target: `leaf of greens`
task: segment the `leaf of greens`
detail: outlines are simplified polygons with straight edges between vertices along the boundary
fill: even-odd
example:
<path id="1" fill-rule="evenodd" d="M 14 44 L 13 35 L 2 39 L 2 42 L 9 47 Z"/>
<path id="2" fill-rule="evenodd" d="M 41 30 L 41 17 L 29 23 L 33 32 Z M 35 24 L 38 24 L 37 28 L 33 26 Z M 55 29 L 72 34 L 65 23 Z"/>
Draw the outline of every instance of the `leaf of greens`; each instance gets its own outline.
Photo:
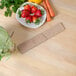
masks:
<path id="1" fill-rule="evenodd" d="M 4 56 L 0 56 L 0 62 L 1 60 L 3 57 Z"/>
<path id="2" fill-rule="evenodd" d="M 21 2 L 25 2 L 25 0 L 21 0 Z"/>
<path id="3" fill-rule="evenodd" d="M 40 18 L 38 18 L 35 23 L 36 25 L 40 23 Z"/>
<path id="4" fill-rule="evenodd" d="M 13 42 L 12 42 L 10 37 L 6 30 L 0 26 L 0 60 L 3 59 L 1 58 L 10 54 L 10 50 L 13 46 L 14 45 Z"/>
<path id="5" fill-rule="evenodd" d="M 12 15 L 12 11 L 10 9 L 9 14 L 10 17 Z"/>
<path id="6" fill-rule="evenodd" d="M 15 14 L 17 10 L 17 7 L 13 6 L 12 9 Z"/>
<path id="7" fill-rule="evenodd" d="M 44 13 L 44 11 L 42 9 L 41 12 L 42 16 Z"/>
<path id="8" fill-rule="evenodd" d="M 12 15 L 12 11 L 9 9 L 11 8 L 7 8 L 8 16 L 11 16 Z"/>
<path id="9" fill-rule="evenodd" d="M 0 5 L 0 9 L 3 9 L 5 7 L 2 5 Z"/>
<path id="10" fill-rule="evenodd" d="M 20 18 L 21 16 L 21 11 L 19 9 L 18 14 Z"/>
<path id="11" fill-rule="evenodd" d="M 5 11 L 5 16 L 8 17 L 8 11 Z"/>
<path id="12" fill-rule="evenodd" d="M 4 7 L 9 8 L 12 6 L 12 10 L 11 11 L 7 12 L 9 11 L 5 11 L 5 16 L 8 17 L 6 16 L 11 16 L 12 12 L 13 11 L 15 14 L 18 8 L 19 8 L 21 4 L 27 1 L 28 0 L 0 0 L 0 9 L 3 9 Z"/>
<path id="13" fill-rule="evenodd" d="M 30 20 L 27 20 L 26 23 L 30 23 Z"/>

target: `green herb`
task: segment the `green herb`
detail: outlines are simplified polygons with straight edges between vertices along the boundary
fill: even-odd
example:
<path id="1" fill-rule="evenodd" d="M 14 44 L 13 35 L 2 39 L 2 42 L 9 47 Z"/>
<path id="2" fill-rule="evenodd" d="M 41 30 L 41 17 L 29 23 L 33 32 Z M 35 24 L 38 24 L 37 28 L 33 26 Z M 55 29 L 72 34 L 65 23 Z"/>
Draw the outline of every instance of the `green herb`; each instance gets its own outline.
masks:
<path id="1" fill-rule="evenodd" d="M 44 13 L 44 11 L 42 9 L 41 12 L 42 16 Z"/>
<path id="2" fill-rule="evenodd" d="M 7 17 L 8 16 L 8 12 L 6 10 L 5 12 L 5 16 Z"/>
<path id="3" fill-rule="evenodd" d="M 7 9 L 5 12 L 5 16 L 7 17 L 12 15 L 12 11 L 8 8 Z"/>
<path id="4" fill-rule="evenodd" d="M 12 11 L 10 9 L 9 14 L 10 17 L 12 15 Z"/>
<path id="5" fill-rule="evenodd" d="M 22 5 L 25 6 L 29 4 L 24 4 L 26 5 Z"/>
<path id="6" fill-rule="evenodd" d="M 6 16 L 11 16 L 13 11 L 15 14 L 18 8 L 19 8 L 21 4 L 27 1 L 28 0 L 1 0 L 0 3 L 0 9 L 3 9 L 5 6 L 7 9 L 5 12 L 5 16 L 8 17 Z M 11 8 L 12 6 L 12 10 Z"/>
<path id="7" fill-rule="evenodd" d="M 36 25 L 40 23 L 40 18 L 38 18 L 35 23 Z"/>
<path id="8" fill-rule="evenodd" d="M 1 5 L 0 8 L 1 9 L 3 9 L 5 7 Z"/>
<path id="9" fill-rule="evenodd" d="M 0 62 L 1 60 L 1 59 L 4 57 L 0 56 Z"/>
<path id="10" fill-rule="evenodd" d="M 30 20 L 26 20 L 26 23 L 31 23 Z"/>
<path id="11" fill-rule="evenodd" d="M 20 18 L 21 16 L 21 11 L 19 9 L 18 14 Z"/>
<path id="12" fill-rule="evenodd" d="M 15 14 L 17 10 L 17 7 L 13 6 L 12 9 Z"/>

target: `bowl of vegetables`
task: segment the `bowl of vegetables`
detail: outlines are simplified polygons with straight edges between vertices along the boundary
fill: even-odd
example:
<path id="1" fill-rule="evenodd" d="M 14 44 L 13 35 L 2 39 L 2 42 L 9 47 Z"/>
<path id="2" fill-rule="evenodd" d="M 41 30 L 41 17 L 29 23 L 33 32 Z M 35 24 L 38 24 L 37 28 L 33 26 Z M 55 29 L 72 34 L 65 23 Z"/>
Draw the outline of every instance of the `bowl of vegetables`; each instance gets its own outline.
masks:
<path id="1" fill-rule="evenodd" d="M 37 28 L 44 24 L 46 20 L 46 13 L 45 9 L 41 6 L 35 3 L 29 2 L 27 2 L 23 3 L 20 7 L 20 9 L 19 7 L 16 13 L 16 18 L 18 21 L 19 22 L 23 25 L 30 28 Z"/>

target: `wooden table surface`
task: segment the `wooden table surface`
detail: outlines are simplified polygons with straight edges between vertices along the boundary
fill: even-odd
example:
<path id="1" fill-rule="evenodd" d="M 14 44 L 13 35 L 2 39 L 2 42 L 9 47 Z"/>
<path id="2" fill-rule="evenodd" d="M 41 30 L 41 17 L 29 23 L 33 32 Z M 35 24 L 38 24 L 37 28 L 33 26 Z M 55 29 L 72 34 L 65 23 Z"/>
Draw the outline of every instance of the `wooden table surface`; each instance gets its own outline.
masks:
<path id="1" fill-rule="evenodd" d="M 13 37 L 12 38 L 17 45 L 23 41 L 24 41 L 31 38 L 37 34 L 38 31 L 38 33 L 40 32 L 44 29 L 48 28 L 60 22 L 62 22 L 64 25 L 66 29 L 61 33 L 50 39 L 36 47 L 30 50 L 26 53 L 24 54 L 20 54 L 19 50 L 12 54 L 12 56 L 6 61 L 2 60 L 0 63 L 0 76 L 76 76 L 76 0 L 51 0 L 52 3 L 54 8 L 55 8 L 56 13 L 56 17 L 50 22 L 46 23 L 41 27 L 37 29 L 33 30 L 34 29 L 29 29 L 25 27 L 22 27 L 22 25 L 18 23 L 15 17 L 15 14 L 11 17 L 6 18 L 3 14 L 4 10 L 0 10 L 0 26 L 3 26 L 9 33 L 9 34 L 13 31 L 15 31 L 15 33 Z"/>

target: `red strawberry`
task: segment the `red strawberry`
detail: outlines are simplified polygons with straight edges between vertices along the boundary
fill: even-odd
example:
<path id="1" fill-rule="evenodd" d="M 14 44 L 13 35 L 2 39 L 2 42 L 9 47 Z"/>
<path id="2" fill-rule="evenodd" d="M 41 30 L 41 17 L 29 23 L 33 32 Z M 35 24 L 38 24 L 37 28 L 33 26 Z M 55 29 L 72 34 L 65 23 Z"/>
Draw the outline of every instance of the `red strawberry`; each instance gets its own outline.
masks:
<path id="1" fill-rule="evenodd" d="M 35 24 L 39 24 L 40 23 L 40 19 L 36 16 L 32 16 L 32 20 Z"/>
<path id="2" fill-rule="evenodd" d="M 31 8 L 31 13 L 35 13 L 37 11 L 37 7 L 33 6 Z"/>
<path id="3" fill-rule="evenodd" d="M 36 22 L 37 18 L 36 16 L 32 16 L 32 21 L 35 22 Z"/>
<path id="4" fill-rule="evenodd" d="M 27 23 L 31 23 L 32 22 L 32 18 L 33 17 L 30 16 L 26 17 L 26 21 Z"/>
<path id="5" fill-rule="evenodd" d="M 38 9 L 35 14 L 37 17 L 41 17 L 42 15 L 41 11 L 42 10 Z"/>
<path id="6" fill-rule="evenodd" d="M 21 17 L 24 18 L 25 18 L 25 12 L 26 11 L 22 10 Z"/>
<path id="7" fill-rule="evenodd" d="M 22 10 L 22 13 L 26 11 L 24 10 Z"/>
<path id="8" fill-rule="evenodd" d="M 24 9 L 30 11 L 31 10 L 31 6 L 30 5 L 26 5 L 25 4 Z"/>
<path id="9" fill-rule="evenodd" d="M 24 18 L 30 15 L 30 12 L 29 11 L 23 10 L 21 16 L 22 17 Z"/>

